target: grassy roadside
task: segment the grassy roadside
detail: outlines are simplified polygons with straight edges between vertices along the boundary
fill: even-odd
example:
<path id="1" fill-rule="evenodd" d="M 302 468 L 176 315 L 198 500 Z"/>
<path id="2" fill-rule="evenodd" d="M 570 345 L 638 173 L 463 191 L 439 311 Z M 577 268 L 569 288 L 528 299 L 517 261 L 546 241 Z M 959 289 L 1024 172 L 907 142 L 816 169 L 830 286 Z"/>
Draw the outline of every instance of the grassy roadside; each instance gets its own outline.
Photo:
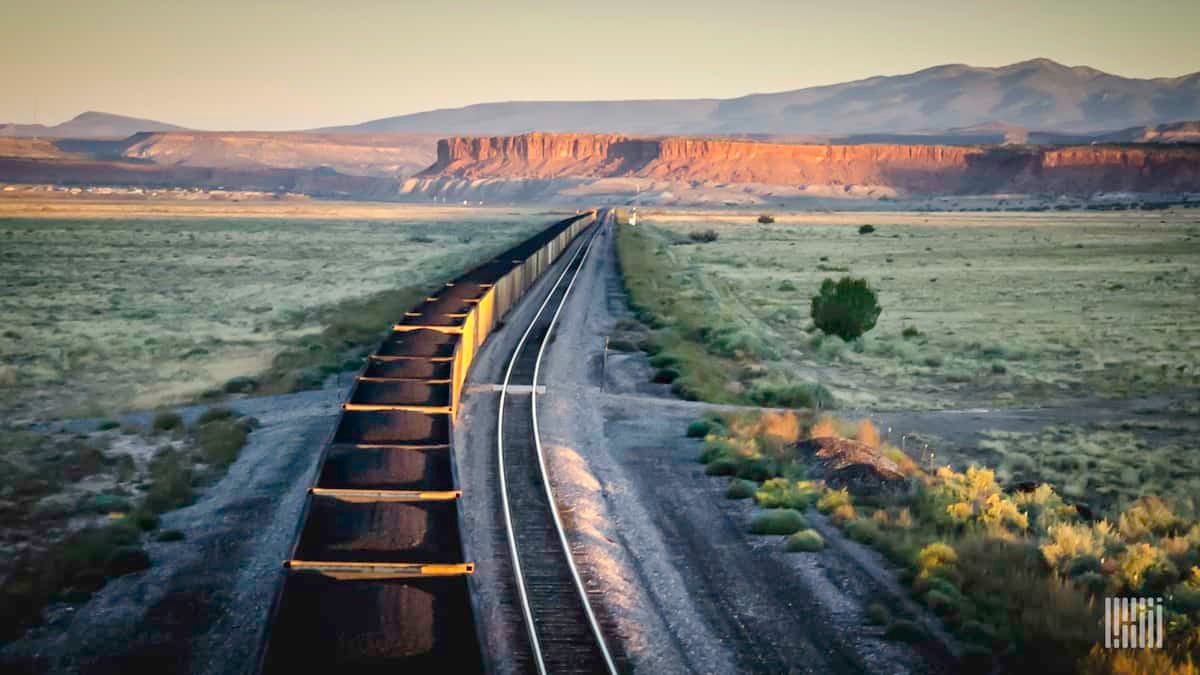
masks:
<path id="1" fill-rule="evenodd" d="M 183 532 L 159 529 L 159 515 L 193 503 L 198 491 L 218 480 L 235 460 L 258 421 L 224 408 L 210 408 L 188 428 L 175 413 L 159 413 L 147 430 L 104 423 L 101 431 L 86 435 L 46 434 L 23 431 L 0 431 L 0 463 L 5 469 L 0 476 L 0 505 L 3 509 L 3 538 L 7 560 L 0 570 L 0 642 L 16 639 L 41 620 L 43 608 L 53 603 L 81 604 L 113 578 L 144 570 L 153 564 L 144 544 L 152 540 L 167 542 L 183 540 Z"/>
<path id="2" fill-rule="evenodd" d="M 798 381 L 786 373 L 763 325 L 730 301 L 729 293 L 706 276 L 698 267 L 685 267 L 673 253 L 673 246 L 703 245 L 652 227 L 623 225 L 618 228 L 616 244 L 620 267 L 630 306 L 638 320 L 650 330 L 637 334 L 637 341 L 620 337 L 617 347 L 637 347 L 650 354 L 650 363 L 658 369 L 654 381 L 671 383 L 674 392 L 684 399 L 783 407 L 831 407 L 834 402 L 828 390 L 819 384 Z"/>

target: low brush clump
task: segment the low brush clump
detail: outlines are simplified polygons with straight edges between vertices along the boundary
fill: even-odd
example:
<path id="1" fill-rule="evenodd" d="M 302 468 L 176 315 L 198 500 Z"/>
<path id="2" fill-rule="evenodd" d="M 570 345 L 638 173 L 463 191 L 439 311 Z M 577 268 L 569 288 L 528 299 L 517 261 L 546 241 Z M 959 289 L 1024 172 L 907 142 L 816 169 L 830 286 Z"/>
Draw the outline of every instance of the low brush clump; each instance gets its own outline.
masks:
<path id="1" fill-rule="evenodd" d="M 816 467 L 798 450 L 808 438 L 856 438 L 857 446 L 890 456 L 904 455 L 881 441 L 874 425 L 785 413 L 737 413 L 703 418 L 693 432 L 706 431 L 701 460 L 718 473 L 739 476 L 729 487 L 729 494 L 743 499 L 755 483 L 754 500 L 763 510 L 751 521 L 751 533 L 789 535 L 785 548 L 790 551 L 817 551 L 825 544 L 806 528 L 803 512 L 815 506 L 850 538 L 874 548 L 900 567 L 915 597 L 939 618 L 962 645 L 963 668 L 1104 673 L 1192 672 L 1190 662 L 1200 660 L 1200 527 L 1193 504 L 1174 505 L 1159 497 L 1143 497 L 1106 519 L 1086 520 L 1047 483 L 1026 491 L 1006 492 L 989 469 L 974 466 L 960 472 L 945 466 L 927 473 L 910 460 L 899 462 L 906 488 L 860 495 L 807 478 Z M 1094 647 L 1102 637 L 1102 598 L 1111 596 L 1165 598 L 1166 650 L 1155 655 L 1120 658 Z M 908 642 L 930 639 L 920 625 L 906 619 L 887 620 L 887 636 Z"/>
<path id="2" fill-rule="evenodd" d="M 31 545 L 5 567 L 0 589 L 0 641 L 18 638 L 28 628 L 40 622 L 43 608 L 52 601 L 83 603 L 110 579 L 144 570 L 153 563 L 143 546 L 150 539 L 166 542 L 184 539 L 180 531 L 169 531 L 153 536 L 159 525 L 159 514 L 191 504 L 201 483 L 214 481 L 236 458 L 258 421 L 224 408 L 212 408 L 202 413 L 189 429 L 177 413 L 161 413 L 154 418 L 151 434 L 143 440 L 161 445 L 149 459 L 136 460 L 129 454 L 111 452 L 114 437 L 131 435 L 110 424 L 93 437 L 70 437 L 22 432 L 0 432 L 0 463 L 19 469 L 0 482 L 0 497 L 13 498 L 5 527 L 12 533 L 20 532 Z M 88 481 L 113 484 L 108 493 L 73 496 L 79 483 Z"/>

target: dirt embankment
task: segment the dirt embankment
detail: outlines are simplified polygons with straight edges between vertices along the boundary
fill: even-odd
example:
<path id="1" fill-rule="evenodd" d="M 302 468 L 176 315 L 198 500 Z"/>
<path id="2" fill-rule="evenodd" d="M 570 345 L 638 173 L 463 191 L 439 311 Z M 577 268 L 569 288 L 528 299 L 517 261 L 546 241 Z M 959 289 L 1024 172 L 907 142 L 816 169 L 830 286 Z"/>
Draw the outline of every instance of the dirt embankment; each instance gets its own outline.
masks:
<path id="1" fill-rule="evenodd" d="M 425 177 L 540 179 L 627 177 L 660 180 L 789 185 L 870 185 L 917 193 L 968 193 L 1027 192 L 1088 193 L 1100 191 L 1173 192 L 1200 190 L 1200 147 L 1167 148 L 1144 146 L 1081 146 L 1064 148 L 872 144 L 868 145 L 823 145 L 770 143 L 725 139 L 673 137 L 641 138 L 618 135 L 532 133 L 505 137 L 457 137 L 439 140 L 436 163 L 420 174 Z"/>

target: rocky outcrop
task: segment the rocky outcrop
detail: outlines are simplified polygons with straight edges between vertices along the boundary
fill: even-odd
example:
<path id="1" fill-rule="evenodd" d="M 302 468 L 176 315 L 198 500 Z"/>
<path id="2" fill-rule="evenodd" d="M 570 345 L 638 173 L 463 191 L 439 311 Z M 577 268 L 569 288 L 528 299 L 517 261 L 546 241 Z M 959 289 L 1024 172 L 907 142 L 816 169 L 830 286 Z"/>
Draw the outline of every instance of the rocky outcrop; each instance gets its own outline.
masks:
<path id="1" fill-rule="evenodd" d="M 818 437 L 799 443 L 799 450 L 811 456 L 816 477 L 822 478 L 828 485 L 837 488 L 845 487 L 853 494 L 874 494 L 886 489 L 903 484 L 905 480 L 904 473 L 897 463 L 881 454 L 879 449 L 852 439 L 837 437 Z"/>
<path id="2" fill-rule="evenodd" d="M 866 186 L 919 194 L 982 194 L 1000 192 L 1088 193 L 1102 191 L 1181 192 L 1200 190 L 1200 147 L 1122 146 L 1085 146 L 1061 148 L 876 144 L 860 145 L 829 145 L 770 143 L 731 139 L 676 137 L 644 138 L 619 135 L 534 133 L 503 137 L 458 137 L 439 140 L 436 162 L 419 175 L 465 179 L 501 179 L 628 178 L 682 182 L 765 184 L 796 187 L 817 186 Z"/>
<path id="3" fill-rule="evenodd" d="M 328 167 L 344 174 L 360 176 L 401 177 L 412 175 L 433 161 L 436 137 L 416 134 L 401 135 L 367 134 L 356 135 L 291 132 L 172 132 L 135 134 L 124 142 L 119 158 L 172 166 L 207 167 L 222 169 L 310 169 Z"/>

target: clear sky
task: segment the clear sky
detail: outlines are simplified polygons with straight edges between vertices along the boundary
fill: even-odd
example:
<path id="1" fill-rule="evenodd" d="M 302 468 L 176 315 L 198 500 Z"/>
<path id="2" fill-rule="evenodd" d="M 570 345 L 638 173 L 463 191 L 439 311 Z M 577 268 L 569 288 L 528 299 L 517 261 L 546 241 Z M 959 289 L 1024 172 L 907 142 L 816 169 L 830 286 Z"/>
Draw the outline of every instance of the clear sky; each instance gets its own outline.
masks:
<path id="1" fill-rule="evenodd" d="M 574 1 L 378 0 L 160 0 L 152 3 L 129 0 L 4 0 L 0 5 L 0 121 L 57 123 L 89 109 L 149 118 L 201 129 L 295 129 L 348 123 L 430 109 L 504 100 L 728 97 L 907 72 L 944 63 L 996 66 L 1040 56 L 1133 77 L 1177 76 L 1200 70 L 1200 0 L 857 0 L 602 0 Z"/>

